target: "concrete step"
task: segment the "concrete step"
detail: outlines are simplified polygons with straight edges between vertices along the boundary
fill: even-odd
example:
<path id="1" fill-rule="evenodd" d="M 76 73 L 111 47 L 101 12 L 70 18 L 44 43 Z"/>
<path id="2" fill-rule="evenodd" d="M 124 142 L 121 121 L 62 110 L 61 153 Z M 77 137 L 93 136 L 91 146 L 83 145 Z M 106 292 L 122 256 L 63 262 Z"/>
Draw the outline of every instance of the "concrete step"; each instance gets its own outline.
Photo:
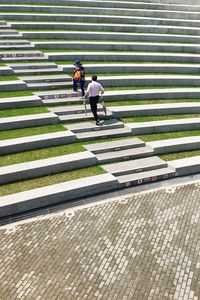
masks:
<path id="1" fill-rule="evenodd" d="M 15 34 L 9 34 L 11 35 L 6 34 L 2 34 L 0 37 L 1 39 L 5 39 L 3 38 L 8 39 L 6 38 L 12 39 L 16 39 L 20 38 L 18 39 L 22 38 L 23 38 L 23 37 L 22 33 L 17 33 Z"/>
<path id="2" fill-rule="evenodd" d="M 16 71 L 19 70 L 27 70 L 31 69 L 29 70 L 42 69 L 46 70 L 52 69 L 56 69 L 58 68 L 57 64 L 56 64 L 52 62 L 39 62 L 35 63 L 30 63 L 26 64 L 28 63 L 20 64 L 21 63 L 15 64 L 8 64 L 12 69 Z"/>
<path id="3" fill-rule="evenodd" d="M 122 188 L 137 185 L 141 184 L 154 182 L 159 180 L 168 179 L 174 177 L 175 177 L 175 170 L 173 167 L 169 166 L 164 168 L 153 170 L 142 172 L 132 174 L 124 175 L 117 177 L 117 178 L 119 182 L 119 187 Z"/>
<path id="4" fill-rule="evenodd" d="M 36 75 L 49 73 L 52 74 L 58 74 L 63 73 L 63 72 L 62 68 L 55 68 L 49 69 L 51 68 L 46 69 L 42 68 L 43 69 L 22 69 L 16 70 L 13 72 L 17 75 Z"/>
<path id="5" fill-rule="evenodd" d="M 96 154 L 97 159 L 99 163 L 106 163 L 118 161 L 122 161 L 126 160 L 142 158 L 152 156 L 153 154 L 153 149 L 149 146 L 142 146 L 144 147 L 125 149 L 116 151 L 112 151 L 103 153 Z"/>
<path id="6" fill-rule="evenodd" d="M 6 35 L 12 35 L 17 33 L 17 31 L 16 30 L 6 29 L 0 29 L 0 37 Z"/>
<path id="7" fill-rule="evenodd" d="M 24 52 L 20 51 L 0 51 L 0 57 L 3 61 L 6 57 L 6 59 L 17 58 L 43 58 L 48 56 L 43 53 L 44 52 L 36 51 L 22 51 Z"/>
<path id="8" fill-rule="evenodd" d="M 174 74 L 167 75 L 160 75 L 157 74 L 153 75 L 133 75 L 125 76 L 127 75 L 117 76 L 99 76 L 98 79 L 101 84 L 105 87 L 113 87 L 138 86 L 184 86 L 182 87 L 189 86 L 199 86 L 200 84 L 200 76 L 188 75 L 172 75 Z M 91 79 L 88 77 L 86 77 L 86 82 L 89 83 Z"/>
<path id="9" fill-rule="evenodd" d="M 44 206 L 56 204 L 60 202 L 69 201 L 88 196 L 96 194 L 104 193 L 118 188 L 118 181 L 113 175 L 109 174 L 102 174 L 100 175 L 92 176 L 80 179 L 78 179 L 53 185 L 26 191 L 6 196 L 0 197 L 0 217 L 3 217 L 34 209 L 43 207 Z"/>
<path id="10" fill-rule="evenodd" d="M 22 128 L 40 126 L 54 124 L 59 123 L 59 119 L 58 118 L 55 114 L 51 113 L 39 113 L 41 114 L 26 115 L 22 116 L 12 117 L 0 118 L 0 130 L 9 130 Z"/>
<path id="11" fill-rule="evenodd" d="M 102 31 L 125 32 L 138 32 L 155 33 L 180 34 L 199 35 L 200 29 L 196 27 L 177 26 L 161 25 L 151 25 L 151 26 L 144 24 L 111 24 L 107 23 L 101 24 L 96 23 L 70 22 L 57 22 L 53 23 L 47 22 L 25 22 L 15 23 L 11 22 L 12 25 L 15 29 L 26 30 L 30 29 L 35 30 L 42 30 L 40 31 L 49 30 L 67 30 L 98 31 Z M 35 44 L 41 48 L 41 45 L 36 42 Z"/>
<path id="12" fill-rule="evenodd" d="M 125 8 L 134 9 L 141 9 L 160 10 L 181 11 L 200 11 L 200 6 L 198 5 L 194 7 L 190 5 L 177 5 L 166 2 L 165 3 L 153 2 L 149 3 L 148 1 L 143 2 L 131 1 L 106 1 L 104 0 L 103 2 L 99 1 L 94 1 L 91 3 L 91 7 L 98 8 L 96 7 L 111 8 L 122 8 L 127 9 Z M 33 5 L 37 4 L 54 5 L 58 4 L 59 5 L 72 6 L 82 7 L 80 6 L 87 7 L 88 5 L 88 1 L 80 0 L 54 0 L 50 1 L 44 0 L 41 3 L 41 0 L 33 0 L 35 1 L 27 0 L 19 0 L 17 4 L 24 4 Z M 11 3 L 14 3 L 14 0 L 11 0 Z M 6 5 L 6 0 L 5 3 Z"/>
<path id="13" fill-rule="evenodd" d="M 1 40 L 0 38 L 0 46 L 18 46 L 16 45 L 26 46 L 30 45 L 30 42 L 26 40 L 21 40 L 23 39 L 19 40 L 18 39 L 12 40 Z"/>
<path id="14" fill-rule="evenodd" d="M 150 157 L 122 162 L 105 165 L 102 166 L 103 169 L 115 176 L 120 176 L 137 173 L 149 171 L 159 169 L 165 168 L 168 166 L 166 162 L 159 158 L 160 157 L 152 156 L 154 157 Z"/>
<path id="15" fill-rule="evenodd" d="M 170 161 L 168 162 L 171 167 L 176 169 L 176 176 L 181 176 L 195 174 L 200 172 L 200 156 L 196 156 L 192 157 L 181 159 Z"/>
<path id="16" fill-rule="evenodd" d="M 84 66 L 88 73 L 94 74 L 95 73 L 99 74 L 106 73 L 112 74 L 113 73 L 159 73 L 188 74 L 199 74 L 200 72 L 200 64 L 194 64 L 184 63 L 180 64 L 176 63 L 145 63 L 141 64 L 135 63 L 119 63 L 114 63 L 84 64 Z M 62 67 L 64 72 L 69 73 L 67 74 L 72 74 L 73 70 L 73 66 L 68 64 L 69 65 L 63 65 L 59 66 Z"/>
<path id="17" fill-rule="evenodd" d="M 90 151 L 95 154 L 102 154 L 107 152 L 116 151 L 121 151 L 140 147 L 144 147 L 145 145 L 145 143 L 141 140 L 137 138 L 131 138 L 127 139 L 121 140 L 116 141 L 99 143 L 94 144 L 90 144 L 83 146 L 89 151 Z"/>
<path id="18" fill-rule="evenodd" d="M 0 75 L 4 76 L 5 75 L 14 75 L 14 74 L 13 70 L 9 67 L 0 67 Z"/>
<path id="19" fill-rule="evenodd" d="M 65 98 L 61 98 L 46 100 L 42 100 L 43 104 L 47 106 L 52 105 L 50 106 L 55 106 L 65 104 L 82 104 L 83 102 L 82 98 L 81 100 L 81 95 L 78 97 L 74 97 L 70 98 L 70 97 Z"/>
<path id="20" fill-rule="evenodd" d="M 81 50 L 85 51 L 90 50 L 98 51 L 100 49 L 106 51 L 110 50 L 113 51 L 147 51 L 168 52 L 195 53 L 199 53 L 199 44 L 179 43 L 161 43 L 139 42 L 118 42 L 100 41 L 102 42 L 96 41 L 61 41 L 58 42 L 54 40 L 51 40 L 47 42 L 35 42 L 36 49 L 52 49 L 53 52 L 54 49 L 61 50 Z M 200 29 L 199 32 L 200 34 Z"/>
<path id="21" fill-rule="evenodd" d="M 75 6 L 54 6 L 42 5 L 44 6 L 36 5 L 28 5 L 26 6 L 22 5 L 18 5 L 0 5 L 0 11 L 5 12 L 7 11 L 12 12 L 33 12 L 40 13 L 69 13 L 86 14 L 84 13 L 91 14 L 96 14 L 100 15 L 104 14 L 113 15 L 121 15 L 132 16 L 130 15 L 140 16 L 153 17 L 151 16 L 166 18 L 175 18 L 194 19 L 198 19 L 198 12 L 186 11 L 180 11 L 176 10 L 170 11 L 170 15 L 167 10 L 163 9 L 159 9 L 155 10 L 147 9 L 117 8 L 113 8 L 97 7 L 99 8 L 91 7 Z M 102 2 L 101 5 L 102 7 Z"/>
<path id="22" fill-rule="evenodd" d="M 19 138 L 13 139 L 9 139 L 0 141 L 0 154 L 3 155 L 25 151 L 27 151 L 49 147 L 63 145 L 75 142 L 76 138 L 75 134 L 70 131 L 64 131 L 60 132 L 57 132 L 45 134 L 30 136 Z"/>
<path id="23" fill-rule="evenodd" d="M 167 132 L 180 131 L 195 130 L 199 130 L 200 128 L 200 118 L 188 118 L 184 119 L 179 119 L 169 120 L 159 121 L 131 123 L 126 123 L 127 127 L 131 128 L 132 132 L 133 135 L 150 134 L 162 133 Z"/>
<path id="24" fill-rule="evenodd" d="M 22 45 L 18 44 L 15 44 L 17 45 L 0 45 L 0 50 L 7 50 L 5 49 L 12 50 L 16 50 L 14 49 L 19 50 L 17 49 L 21 50 L 24 49 L 24 51 L 31 49 L 35 49 L 34 45 L 32 44 L 26 45 L 20 44 Z"/>
<path id="25" fill-rule="evenodd" d="M 50 111 L 60 116 L 63 115 L 69 115 L 80 114 L 85 113 L 85 109 L 83 105 L 73 105 L 75 106 L 68 107 L 64 106 L 52 108 L 50 106 L 49 111 Z M 90 107 L 88 104 L 86 108 L 88 113 L 91 112 Z M 101 107 L 99 107 L 98 110 L 99 112 L 103 112 L 103 108 Z"/>
<path id="26" fill-rule="evenodd" d="M 11 80 L 13 81 L 9 80 L 11 81 L 0 81 L 0 91 L 9 91 L 26 90 L 27 88 L 27 86 L 25 82 L 21 80 Z"/>
<path id="27" fill-rule="evenodd" d="M 196 150 L 200 149 L 200 136 L 189 136 L 191 137 L 175 138 L 171 139 L 148 142 L 147 145 L 148 145 L 154 149 L 154 153 L 158 155 L 163 154 L 177 152 L 189 151 Z"/>
<path id="28" fill-rule="evenodd" d="M 129 128 L 125 127 L 123 128 L 110 129 L 104 130 L 100 130 L 78 133 L 77 132 L 76 136 L 79 141 L 85 141 L 96 140 L 100 138 L 104 139 L 109 138 L 123 137 L 131 135 L 131 131 Z"/>
<path id="29" fill-rule="evenodd" d="M 19 78 L 29 84 L 38 83 L 50 83 L 67 82 L 72 82 L 72 78 L 68 75 L 65 74 L 61 75 L 45 75 L 37 76 L 25 77 L 21 77 Z"/>
<path id="30" fill-rule="evenodd" d="M 0 109 L 9 109 L 25 107 L 40 106 L 42 105 L 42 101 L 39 96 L 33 95 L 35 96 L 25 96 L 21 97 L 7 98 L 1 98 L 0 101 Z"/>
<path id="31" fill-rule="evenodd" d="M 94 120 L 93 114 L 91 113 L 87 113 L 87 115 L 84 113 L 79 113 L 81 114 L 61 115 L 58 116 L 61 123 L 76 121 L 79 122 L 79 121 L 83 121 Z M 105 113 L 100 113 L 102 112 L 98 113 L 98 115 L 101 120 L 105 120 L 113 117 L 111 116 L 113 115 L 109 115 L 109 113 L 106 115 L 103 114 Z"/>
<path id="32" fill-rule="evenodd" d="M 37 95 L 43 100 L 52 100 L 56 99 L 56 100 L 60 99 L 67 98 L 81 97 L 81 93 L 79 92 L 74 92 L 70 90 L 57 90 L 53 91 L 47 91 L 34 93 Z M 84 102 L 82 101 L 81 101 L 82 103 Z"/>
<path id="33" fill-rule="evenodd" d="M 98 40 L 109 41 L 113 40 L 122 41 L 140 41 L 159 42 L 194 43 L 200 43 L 200 37 L 193 35 L 170 34 L 148 33 L 131 33 L 115 32 L 87 31 L 83 31 L 78 31 L 23 31 L 22 33 L 24 38 L 31 39 L 48 39 L 71 40 Z"/>
<path id="34" fill-rule="evenodd" d="M 106 108 L 112 112 L 113 116 L 117 118 L 127 117 L 148 116 L 158 116 L 172 114 L 189 114 L 200 113 L 200 103 L 190 102 L 186 102 L 188 103 L 177 103 L 157 104 L 139 105 L 119 106 Z"/>
<path id="35" fill-rule="evenodd" d="M 104 14 L 100 15 L 94 14 L 88 14 L 86 13 L 81 15 L 72 13 L 68 14 L 47 14 L 43 13 L 39 14 L 29 13 L 21 13 L 17 12 L 14 14 L 9 12 L 5 13 L 2 12 L 1 15 L 3 17 L 5 16 L 7 20 L 11 20 L 13 21 L 18 20 L 22 21 L 47 22 L 47 21 L 52 22 L 75 22 L 73 23 L 81 22 L 92 23 L 99 24 L 97 23 L 104 24 L 108 23 L 115 24 L 143 24 L 150 25 L 179 26 L 196 27 L 200 27 L 200 22 L 198 19 L 192 20 L 191 18 L 185 19 L 181 18 L 181 17 L 177 19 L 172 17 L 168 14 L 168 18 L 155 17 L 155 16 L 151 17 L 143 16 L 142 17 L 134 15 L 130 16 L 127 16 L 123 14 L 119 15 L 114 15 Z"/>
<path id="36" fill-rule="evenodd" d="M 106 52 L 102 51 L 89 51 L 77 52 L 71 51 L 73 52 L 48 52 L 49 60 L 68 60 L 75 61 L 73 60 L 88 61 L 97 61 L 101 62 L 105 61 L 118 62 L 135 62 L 133 61 L 140 62 L 158 62 L 165 63 L 169 62 L 178 63 L 200 63 L 200 54 L 190 54 L 159 52 L 130 52 L 110 51 Z"/>
<path id="37" fill-rule="evenodd" d="M 95 165 L 97 162 L 95 155 L 87 151 L 77 153 L 49 158 L 32 161 L 24 163 L 18 163 L 18 164 L 0 167 L 0 185 L 18 181 L 50 175 L 77 169 Z"/>
<path id="38" fill-rule="evenodd" d="M 124 128 L 124 123 L 115 119 L 110 119 L 112 120 L 105 120 L 100 122 L 99 126 L 97 126 L 94 124 L 89 122 L 85 123 L 80 123 L 69 125 L 65 125 L 63 126 L 76 134 L 79 133 L 87 132 L 100 131 L 105 131 L 113 129 Z"/>
<path id="39" fill-rule="evenodd" d="M 27 85 L 28 89 L 32 90 L 36 90 L 41 89 L 39 90 L 45 89 L 49 89 L 64 88 L 69 87 L 67 88 L 72 88 L 72 83 L 70 82 L 66 82 L 68 81 L 64 82 L 63 81 L 61 82 L 51 82 L 47 83 L 49 82 L 41 83 L 28 83 Z"/>

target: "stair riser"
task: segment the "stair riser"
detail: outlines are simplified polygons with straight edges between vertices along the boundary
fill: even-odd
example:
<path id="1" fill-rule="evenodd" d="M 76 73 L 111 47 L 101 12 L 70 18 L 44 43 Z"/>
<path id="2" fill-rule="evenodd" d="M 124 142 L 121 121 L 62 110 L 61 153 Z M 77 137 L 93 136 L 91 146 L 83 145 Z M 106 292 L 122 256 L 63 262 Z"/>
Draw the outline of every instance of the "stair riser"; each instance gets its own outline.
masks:
<path id="1" fill-rule="evenodd" d="M 56 85 L 55 83 L 51 83 L 53 84 L 51 85 L 46 84 L 48 85 L 43 84 L 45 85 L 41 85 L 38 83 L 37 85 L 33 85 L 29 84 L 27 85 L 28 89 L 33 90 L 43 90 L 50 89 L 65 88 L 71 88 L 72 86 L 70 85 L 65 83 L 65 84 L 60 83 Z"/>
<path id="2" fill-rule="evenodd" d="M 112 148 L 114 147 L 102 149 L 96 150 L 92 150 L 91 152 L 96 155 L 97 154 L 106 153 L 112 151 L 120 151 L 130 149 L 144 147 L 145 145 L 144 141 L 143 143 L 141 143 L 130 145 L 123 145 L 119 146 Z"/>
<path id="3" fill-rule="evenodd" d="M 21 121 L 10 123 L 6 123 L 0 124 L 0 130 L 10 130 L 15 129 L 26 128 L 40 126 L 55 124 L 59 123 L 58 119 L 56 118 L 51 118 L 47 119 L 41 119 L 35 120 Z"/>
<path id="4" fill-rule="evenodd" d="M 136 154 L 122 157 L 117 157 L 102 159 L 104 158 L 100 159 L 99 160 L 98 156 L 97 154 L 97 159 L 99 163 L 108 163 L 115 162 L 126 161 L 132 159 L 136 159 L 148 157 L 152 156 L 152 152 L 148 152 L 150 153 L 142 153 L 135 155 Z"/>
<path id="5" fill-rule="evenodd" d="M 175 177 L 175 173 L 172 173 L 168 174 L 162 175 L 151 177 L 150 177 L 140 180 L 135 180 L 123 183 L 119 183 L 119 188 L 126 188 L 131 186 L 135 186 L 143 184 L 152 183 L 162 180 L 164 180 Z"/>
<path id="6" fill-rule="evenodd" d="M 124 133 L 119 133 L 107 134 L 99 136 L 100 137 L 96 136 L 92 137 L 93 136 L 89 137 L 91 136 L 85 137 L 80 137 L 77 135 L 78 142 L 79 141 L 90 141 L 100 139 L 114 138 L 121 137 L 125 137 L 130 135 L 130 133 L 126 132 Z"/>
<path id="7" fill-rule="evenodd" d="M 147 167 L 142 168 L 142 166 L 140 169 L 128 170 L 124 170 L 117 172 L 112 172 L 111 174 L 115 176 L 121 176 L 131 174 L 142 172 L 153 170 L 159 169 L 167 167 L 167 164 L 163 164 L 165 163 L 158 165 L 154 165 Z"/>
<path id="8" fill-rule="evenodd" d="M 59 79 L 61 78 L 47 79 L 34 79 L 30 80 L 22 78 L 24 79 L 21 80 L 23 80 L 28 84 L 46 83 L 61 83 L 66 84 L 67 82 L 67 85 L 70 81 L 70 84 L 72 80 L 67 78 L 63 78 Z"/>
<path id="9" fill-rule="evenodd" d="M 123 128 L 124 126 L 124 124 L 118 124 L 118 125 L 102 126 L 97 126 L 93 128 L 90 129 L 86 128 L 75 129 L 71 130 L 73 133 L 78 134 L 76 133 L 91 132 L 103 132 L 101 131 L 105 132 L 107 130 L 114 129 Z"/>

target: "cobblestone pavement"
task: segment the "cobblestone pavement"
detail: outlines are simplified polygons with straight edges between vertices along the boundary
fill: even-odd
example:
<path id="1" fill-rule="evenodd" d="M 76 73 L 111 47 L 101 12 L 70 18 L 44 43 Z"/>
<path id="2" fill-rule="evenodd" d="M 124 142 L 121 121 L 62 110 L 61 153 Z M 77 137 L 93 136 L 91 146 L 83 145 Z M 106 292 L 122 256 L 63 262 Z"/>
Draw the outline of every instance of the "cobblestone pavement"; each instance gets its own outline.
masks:
<path id="1" fill-rule="evenodd" d="M 74 300 L 83 299 L 128 300 L 165 299 L 196 300 L 200 299 L 200 183 L 171 188 L 155 190 L 151 192 L 133 195 L 85 207 L 67 210 L 63 212 L 18 223 L 5 226 L 0 228 L 0 300 L 20 299 L 41 300 Z"/>

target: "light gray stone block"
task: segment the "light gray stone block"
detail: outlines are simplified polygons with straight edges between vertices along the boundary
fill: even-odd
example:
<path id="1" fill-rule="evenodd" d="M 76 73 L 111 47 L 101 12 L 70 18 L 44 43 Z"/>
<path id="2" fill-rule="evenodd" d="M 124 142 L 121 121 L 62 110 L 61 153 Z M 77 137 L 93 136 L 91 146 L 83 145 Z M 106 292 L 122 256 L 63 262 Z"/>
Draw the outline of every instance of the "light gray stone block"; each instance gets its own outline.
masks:
<path id="1" fill-rule="evenodd" d="M 164 154 L 168 153 L 186 151 L 190 151 L 200 149 L 200 137 L 198 136 L 192 136 L 190 137 L 176 138 L 164 140 L 150 142 L 146 143 L 153 148 L 155 154 Z"/>
<path id="2" fill-rule="evenodd" d="M 200 118 L 192 118 L 188 119 L 176 119 L 172 120 L 156 121 L 149 122 L 133 123 L 127 123 L 126 126 L 131 128 L 132 129 L 132 133 L 133 135 L 144 134 L 150 134 L 166 132 L 180 131 L 189 130 L 199 130 L 200 128 Z"/>
<path id="3" fill-rule="evenodd" d="M 200 156 L 195 156 L 193 157 L 186 158 L 182 159 L 174 160 L 168 162 L 170 166 L 176 169 L 176 176 L 181 176 L 193 174 L 198 173 L 200 172 Z"/>
<path id="4" fill-rule="evenodd" d="M 1 98 L 0 101 L 0 109 L 7 109 L 12 108 L 25 107 L 36 106 L 40 106 L 43 104 L 41 99 L 38 96 L 34 95 L 36 96 L 27 96 L 11 98 Z"/>
<path id="5" fill-rule="evenodd" d="M 14 73 L 12 69 L 13 68 L 7 67 L 0 67 L 0 75 L 4 76 L 5 75 L 13 75 Z"/>
<path id="6" fill-rule="evenodd" d="M 167 163 L 158 157 L 154 156 L 150 157 L 122 162 L 115 163 L 106 165 L 103 165 L 102 168 L 104 169 L 108 172 L 116 176 L 121 176 L 123 175 L 149 171 L 152 170 L 159 169 L 167 167 Z"/>
<path id="7" fill-rule="evenodd" d="M 176 103 L 158 104 L 136 105 L 109 107 L 109 109 L 112 113 L 114 117 L 118 118 L 125 117 L 149 116 L 157 116 L 175 114 L 189 114 L 200 113 L 200 103 L 188 102 L 184 103 Z"/>
<path id="8" fill-rule="evenodd" d="M 107 120 L 101 121 L 99 126 L 97 126 L 93 123 L 85 122 L 87 123 L 80 123 L 68 125 L 64 125 L 64 127 L 70 130 L 74 133 L 90 132 L 94 131 L 107 130 L 119 128 L 123 128 L 124 127 L 124 123 L 116 119 L 110 119 L 112 120 Z"/>
<path id="9" fill-rule="evenodd" d="M 27 88 L 27 86 L 25 82 L 21 80 L 12 80 L 8 81 L 1 81 L 0 84 L 0 91 L 9 91 L 26 90 Z"/>
<path id="10" fill-rule="evenodd" d="M 131 131 L 129 128 L 125 127 L 124 128 L 120 128 L 103 130 L 98 130 L 91 132 L 87 132 L 77 133 L 76 136 L 79 141 L 84 141 L 95 140 L 101 138 L 105 139 L 107 138 L 111 138 L 122 137 L 131 135 Z"/>
<path id="11" fill-rule="evenodd" d="M 89 144 L 84 146 L 88 151 L 90 151 L 95 154 L 103 153 L 113 151 L 117 151 L 134 148 L 141 147 L 142 147 L 146 144 L 144 142 L 137 138 L 129 138 L 131 139 L 126 139 L 117 141 L 107 142 L 93 144 Z"/>
<path id="12" fill-rule="evenodd" d="M 72 170 L 86 167 L 95 165 L 97 162 L 95 155 L 87 151 L 77 153 L 50 158 L 42 159 L 34 161 L 1 167 L 0 168 L 0 184 L 5 184 L 22 180 L 24 180 L 55 174 Z"/>
<path id="13" fill-rule="evenodd" d="M 103 175 L 98 175 L 75 180 L 61 183 L 49 186 L 27 191 L 21 192 L 16 194 L 0 197 L 0 217 L 3 217 L 34 209 L 39 208 L 50 205 L 77 199 L 92 195 L 106 192 L 114 190 L 118 188 L 118 181 L 113 175 L 109 174 L 101 174 Z"/>
<path id="14" fill-rule="evenodd" d="M 29 115 L 25 115 L 21 116 L 13 117 L 0 118 L 0 130 L 9 130 L 23 128 L 29 127 L 40 126 L 46 125 L 59 123 L 59 119 L 58 118 L 55 114 L 51 113 L 41 113 L 39 114 Z"/>
<path id="15" fill-rule="evenodd" d="M 60 132 L 54 132 L 46 134 L 36 135 L 13 139 L 9 139 L 0 141 L 0 154 L 2 155 L 19 152 L 48 147 L 57 146 L 72 143 L 76 141 L 76 137 L 75 134 L 70 131 L 62 131 Z"/>

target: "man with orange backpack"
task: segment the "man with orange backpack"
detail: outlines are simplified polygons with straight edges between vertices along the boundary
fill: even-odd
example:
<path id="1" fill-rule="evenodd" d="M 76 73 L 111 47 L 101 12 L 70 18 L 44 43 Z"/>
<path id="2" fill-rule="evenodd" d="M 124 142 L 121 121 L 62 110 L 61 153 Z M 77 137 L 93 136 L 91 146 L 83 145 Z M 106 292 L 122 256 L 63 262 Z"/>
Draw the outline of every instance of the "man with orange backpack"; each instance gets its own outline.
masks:
<path id="1" fill-rule="evenodd" d="M 78 92 L 78 84 L 80 83 L 81 90 L 82 94 L 82 99 L 84 98 L 85 94 L 85 70 L 83 66 L 80 62 L 81 61 L 75 61 L 74 65 L 75 67 L 74 66 L 73 77 L 73 90 L 76 92 Z"/>

